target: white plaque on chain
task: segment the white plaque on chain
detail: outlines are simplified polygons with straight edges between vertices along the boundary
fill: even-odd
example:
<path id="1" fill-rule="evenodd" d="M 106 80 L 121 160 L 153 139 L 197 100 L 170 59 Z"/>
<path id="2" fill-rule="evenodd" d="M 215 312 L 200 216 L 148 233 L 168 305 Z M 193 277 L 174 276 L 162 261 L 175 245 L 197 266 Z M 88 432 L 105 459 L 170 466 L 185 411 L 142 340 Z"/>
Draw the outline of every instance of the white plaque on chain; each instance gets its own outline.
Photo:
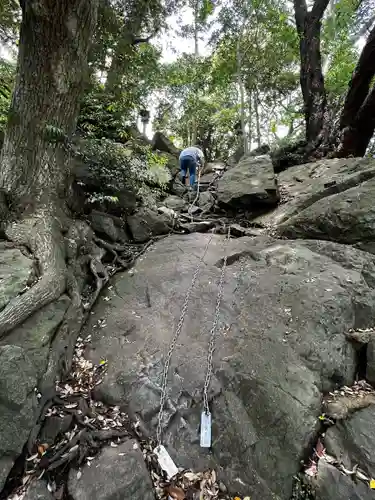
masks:
<path id="1" fill-rule="evenodd" d="M 171 457 L 166 449 L 163 445 L 159 445 L 153 450 L 157 457 L 160 467 L 164 470 L 167 475 L 168 479 L 170 479 L 176 475 L 179 471 Z"/>
<path id="2" fill-rule="evenodd" d="M 204 448 L 210 448 L 211 446 L 211 425 L 212 427 L 211 413 L 206 413 L 204 410 L 201 414 L 201 427 L 200 442 L 200 446 Z"/>

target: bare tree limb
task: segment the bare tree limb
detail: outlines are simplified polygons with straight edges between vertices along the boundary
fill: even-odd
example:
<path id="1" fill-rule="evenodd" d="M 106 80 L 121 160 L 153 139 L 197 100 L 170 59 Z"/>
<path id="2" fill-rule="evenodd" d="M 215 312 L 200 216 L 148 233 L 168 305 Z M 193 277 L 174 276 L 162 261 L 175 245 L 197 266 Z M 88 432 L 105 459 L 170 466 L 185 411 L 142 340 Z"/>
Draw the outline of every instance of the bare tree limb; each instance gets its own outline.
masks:
<path id="1" fill-rule="evenodd" d="M 330 0 L 315 0 L 311 11 L 311 15 L 312 17 L 315 21 L 320 22 L 328 5 Z"/>

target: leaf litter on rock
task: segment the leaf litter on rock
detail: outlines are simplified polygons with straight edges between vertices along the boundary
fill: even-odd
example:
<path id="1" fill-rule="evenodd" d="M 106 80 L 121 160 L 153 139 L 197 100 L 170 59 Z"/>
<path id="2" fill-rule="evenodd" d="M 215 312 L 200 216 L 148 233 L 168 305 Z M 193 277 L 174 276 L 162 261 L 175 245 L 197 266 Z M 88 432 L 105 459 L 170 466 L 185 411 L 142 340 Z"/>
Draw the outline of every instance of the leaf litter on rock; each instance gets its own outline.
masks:
<path id="1" fill-rule="evenodd" d="M 375 485 L 375 480 L 367 476 L 365 472 L 359 468 L 358 464 L 354 465 L 352 470 L 347 469 L 338 459 L 326 453 L 326 450 L 319 436 L 313 454 L 304 470 L 305 476 L 312 478 L 316 477 L 318 473 L 318 464 L 319 460 L 323 460 L 329 464 L 334 466 L 344 474 L 365 483 L 372 489 Z M 375 395 L 375 391 L 373 387 L 364 380 L 358 380 L 351 387 L 347 386 L 335 390 L 328 393 L 323 400 L 323 405 L 348 399 L 353 401 L 357 401 L 364 398 L 369 395 Z M 323 413 L 318 419 L 329 425 L 334 425 L 336 421 L 332 420 Z"/>
<path id="2" fill-rule="evenodd" d="M 68 465 L 79 465 L 76 474 L 77 480 L 82 477 L 81 465 L 90 465 L 104 443 L 116 449 L 123 439 L 133 435 L 139 441 L 132 446 L 135 450 L 139 447 L 149 470 L 157 499 L 162 500 L 233 500 L 233 496 L 229 496 L 224 485 L 217 480 L 216 472 L 212 470 L 197 473 L 190 470 L 181 471 L 172 481 L 166 481 L 153 454 L 154 443 L 143 438 L 140 431 L 140 421 L 130 423 L 128 416 L 117 406 L 110 406 L 98 401 L 93 401 L 91 397 L 92 390 L 101 383 L 108 367 L 108 360 L 102 359 L 97 365 L 84 357 L 86 346 L 91 340 L 91 334 L 84 339 L 78 336 L 73 357 L 71 372 L 66 380 L 56 383 L 56 400 L 46 411 L 44 415 L 45 419 L 55 416 L 63 417 L 70 414 L 74 416 L 72 427 L 60 436 L 59 440 L 50 446 L 37 440 L 32 454 L 26 457 L 26 466 L 20 487 L 14 491 L 8 500 L 22 500 L 31 481 L 41 477 L 47 472 L 49 478 L 47 488 L 52 493 L 56 491 L 56 484 L 53 478 L 53 472 Z M 97 325 L 103 329 L 106 325 L 105 320 L 99 320 Z M 97 444 L 90 436 L 101 436 Z M 36 391 L 40 399 L 43 396 Z"/>

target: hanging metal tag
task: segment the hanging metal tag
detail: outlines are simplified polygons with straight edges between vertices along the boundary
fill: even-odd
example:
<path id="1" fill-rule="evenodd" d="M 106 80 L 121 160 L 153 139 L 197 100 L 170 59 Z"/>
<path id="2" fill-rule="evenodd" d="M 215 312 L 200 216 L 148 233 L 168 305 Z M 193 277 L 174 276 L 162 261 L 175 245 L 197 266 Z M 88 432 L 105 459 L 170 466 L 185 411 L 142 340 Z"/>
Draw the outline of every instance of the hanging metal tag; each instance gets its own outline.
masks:
<path id="1" fill-rule="evenodd" d="M 200 442 L 200 446 L 204 448 L 210 448 L 211 446 L 211 428 L 212 422 L 211 417 L 211 413 L 206 413 L 204 410 L 201 414 L 201 427 Z"/>
<path id="2" fill-rule="evenodd" d="M 154 453 L 155 453 L 158 459 L 158 462 L 161 468 L 166 472 L 168 480 L 172 478 L 179 472 L 177 467 L 164 446 L 163 445 L 159 445 L 154 449 Z"/>

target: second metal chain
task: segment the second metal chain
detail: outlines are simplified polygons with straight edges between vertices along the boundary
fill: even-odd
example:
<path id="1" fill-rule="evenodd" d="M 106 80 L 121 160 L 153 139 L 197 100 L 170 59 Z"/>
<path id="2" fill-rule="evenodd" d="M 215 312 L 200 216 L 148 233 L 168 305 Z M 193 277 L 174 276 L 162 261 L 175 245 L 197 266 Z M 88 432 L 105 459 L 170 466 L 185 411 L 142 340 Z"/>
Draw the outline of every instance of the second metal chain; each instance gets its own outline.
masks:
<path id="1" fill-rule="evenodd" d="M 209 414 L 208 391 L 211 379 L 213 367 L 213 356 L 215 348 L 215 343 L 216 331 L 217 327 L 220 317 L 220 307 L 223 294 L 224 284 L 224 280 L 228 254 L 226 249 L 225 251 L 218 288 L 218 292 L 217 296 L 214 320 L 210 332 L 209 347 L 207 357 L 207 368 L 204 385 L 203 394 L 204 410 L 206 414 Z M 226 244 L 228 245 L 230 238 L 230 226 L 227 235 Z"/>
<path id="2" fill-rule="evenodd" d="M 165 402 L 167 394 L 167 382 L 170 363 L 172 355 L 181 331 L 188 308 L 190 296 L 196 281 L 203 261 L 214 234 L 212 233 L 207 243 L 203 253 L 194 272 L 192 280 L 184 300 L 179 321 L 174 335 L 170 344 L 165 363 L 162 376 L 161 390 L 160 405 L 158 417 L 157 434 L 157 443 L 161 445 L 162 426 L 162 422 Z"/>
<path id="3" fill-rule="evenodd" d="M 210 244 L 213 237 L 213 232 L 207 243 L 203 253 L 194 272 L 191 283 L 185 297 L 179 321 L 176 330 L 169 347 L 162 375 L 161 392 L 157 429 L 157 444 L 161 444 L 163 417 L 165 403 L 167 395 L 167 381 L 171 359 L 178 339 L 180 335 L 188 308 L 190 296 L 198 277 L 201 266 Z M 221 300 L 223 295 L 224 279 L 227 262 L 227 250 L 225 252 L 218 288 L 218 293 L 216 303 L 214 321 L 210 333 L 209 348 L 207 358 L 207 370 L 203 389 L 204 409 L 207 414 L 209 412 L 208 395 L 208 391 L 212 374 L 213 362 L 213 355 L 215 348 L 215 341 L 216 331 L 220 315 L 220 310 Z M 226 243 L 230 241 L 230 227 L 227 234 Z"/>

